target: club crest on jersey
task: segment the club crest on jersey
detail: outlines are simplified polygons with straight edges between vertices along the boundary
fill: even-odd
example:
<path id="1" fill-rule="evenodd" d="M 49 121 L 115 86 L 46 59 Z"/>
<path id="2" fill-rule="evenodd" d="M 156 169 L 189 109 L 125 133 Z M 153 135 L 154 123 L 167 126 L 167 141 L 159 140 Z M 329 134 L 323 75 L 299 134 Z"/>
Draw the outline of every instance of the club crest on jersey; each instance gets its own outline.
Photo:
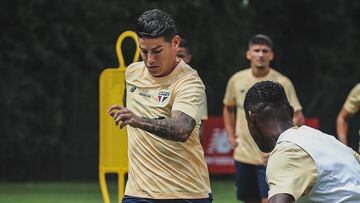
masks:
<path id="1" fill-rule="evenodd" d="M 160 91 L 158 95 L 158 100 L 160 104 L 164 103 L 169 97 L 170 96 L 170 92 L 168 91 Z"/>

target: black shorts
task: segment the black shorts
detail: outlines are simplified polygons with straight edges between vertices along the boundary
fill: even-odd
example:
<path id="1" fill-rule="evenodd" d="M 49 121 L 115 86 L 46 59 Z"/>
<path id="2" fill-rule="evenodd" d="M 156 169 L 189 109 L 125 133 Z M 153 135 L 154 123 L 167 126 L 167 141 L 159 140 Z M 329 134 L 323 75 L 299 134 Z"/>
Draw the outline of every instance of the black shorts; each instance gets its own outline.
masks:
<path id="1" fill-rule="evenodd" d="M 237 199 L 242 201 L 255 200 L 259 200 L 263 198 L 267 198 L 268 194 L 269 188 L 266 182 L 265 176 L 266 166 L 260 166 L 247 164 L 235 161 L 236 173 L 236 189 Z"/>
<path id="2" fill-rule="evenodd" d="M 211 203 L 212 201 L 212 194 L 210 193 L 208 198 L 198 199 L 154 199 L 142 198 L 138 197 L 126 196 L 122 199 L 122 203 Z"/>

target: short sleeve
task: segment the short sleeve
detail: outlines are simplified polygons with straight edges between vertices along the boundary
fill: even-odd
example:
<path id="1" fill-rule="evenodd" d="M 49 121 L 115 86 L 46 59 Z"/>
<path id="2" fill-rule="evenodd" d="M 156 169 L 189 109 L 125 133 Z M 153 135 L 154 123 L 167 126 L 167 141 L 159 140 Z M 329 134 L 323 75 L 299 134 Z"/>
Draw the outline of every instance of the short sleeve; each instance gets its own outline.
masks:
<path id="1" fill-rule="evenodd" d="M 172 109 L 172 111 L 177 110 L 187 114 L 188 115 L 195 119 L 197 122 L 200 121 L 201 113 L 205 98 L 206 98 L 205 92 L 205 88 L 202 82 L 199 78 L 195 77 L 188 77 L 182 79 L 178 86 L 175 90 L 175 94 L 174 103 Z"/>
<path id="2" fill-rule="evenodd" d="M 278 144 L 270 156 L 268 163 L 266 174 L 269 187 L 269 198 L 277 194 L 284 193 L 292 195 L 296 200 L 302 196 L 307 194 L 311 191 L 312 187 L 315 183 L 317 178 L 317 171 L 316 166 L 312 158 L 301 148 L 297 145 L 293 143 L 289 142 L 283 142 Z"/>
<path id="3" fill-rule="evenodd" d="M 235 82 L 234 77 L 231 77 L 228 82 L 226 88 L 225 95 L 223 99 L 223 104 L 227 106 L 235 106 L 236 104 L 236 99 Z"/>
<path id="4" fill-rule="evenodd" d="M 205 97 L 204 102 L 201 109 L 201 120 L 207 120 L 208 118 L 207 99 L 206 94 Z"/>
<path id="5" fill-rule="evenodd" d="M 302 107 L 297 96 L 294 85 L 292 83 L 289 79 L 286 79 L 283 83 L 284 88 L 289 101 L 290 105 L 293 106 L 295 112 L 303 109 L 302 108 Z"/>
<path id="6" fill-rule="evenodd" d="M 348 96 L 343 106 L 344 109 L 350 113 L 355 113 L 359 110 L 360 104 L 360 84 L 357 84 L 351 91 Z"/>

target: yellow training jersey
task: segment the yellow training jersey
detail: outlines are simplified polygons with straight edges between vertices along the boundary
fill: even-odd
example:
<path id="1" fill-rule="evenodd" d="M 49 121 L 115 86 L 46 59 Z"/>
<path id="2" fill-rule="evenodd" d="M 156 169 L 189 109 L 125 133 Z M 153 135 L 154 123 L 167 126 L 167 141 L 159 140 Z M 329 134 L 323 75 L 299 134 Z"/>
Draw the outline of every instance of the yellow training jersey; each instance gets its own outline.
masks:
<path id="1" fill-rule="evenodd" d="M 350 113 L 353 114 L 357 113 L 360 107 L 360 83 L 358 83 L 350 92 L 343 106 L 344 109 Z M 359 142 L 359 147 L 358 151 L 360 152 L 360 139 Z M 359 136 L 360 134 L 360 129 L 359 131 Z"/>
<path id="2" fill-rule="evenodd" d="M 283 143 L 276 145 L 275 149 L 271 153 L 268 163 L 266 174 L 268 184 L 270 189 L 269 191 L 268 198 L 280 193 L 286 193 L 292 195 L 294 198 L 296 200 L 303 196 L 307 195 L 313 187 L 317 179 L 317 168 L 314 161 L 307 152 L 300 147 L 294 143 L 290 142 L 283 142 Z M 290 179 L 289 177 L 294 177 Z"/>
<path id="3" fill-rule="evenodd" d="M 250 164 L 259 165 L 264 165 L 268 155 L 261 152 L 251 136 L 247 126 L 247 122 L 245 117 L 245 113 L 243 108 L 243 104 L 247 90 L 251 87 L 257 82 L 265 80 L 278 81 L 284 88 L 290 103 L 294 108 L 294 112 L 302 109 L 296 94 L 294 86 L 288 78 L 277 71 L 271 68 L 270 71 L 265 77 L 257 78 L 253 76 L 251 68 L 248 69 L 242 70 L 234 74 L 229 80 L 226 89 L 225 95 L 223 100 L 223 104 L 227 106 L 236 106 L 236 132 L 238 145 L 234 151 L 234 159 L 241 162 Z"/>
<path id="4" fill-rule="evenodd" d="M 151 76 L 148 71 L 143 62 L 134 63 L 127 68 L 126 73 L 126 103 L 128 108 L 138 116 L 154 119 L 170 118 L 172 111 L 177 110 L 185 113 L 195 119 L 197 124 L 192 133 L 186 142 L 177 142 L 161 138 L 153 134 L 140 129 L 128 126 L 129 170 L 125 194 L 131 196 L 158 199 L 186 199 L 207 198 L 209 193 L 211 192 L 210 187 L 208 171 L 199 137 L 200 112 L 205 98 L 205 88 L 197 72 L 181 60 L 175 69 L 167 76 L 159 78 Z"/>
<path id="5" fill-rule="evenodd" d="M 272 151 L 269 158 L 266 173 L 267 181 L 269 186 L 269 190 L 268 199 L 277 194 L 284 193 L 292 195 L 296 202 L 301 196 L 305 196 L 309 195 L 318 180 L 318 168 L 315 163 L 312 157 L 301 147 L 293 142 L 288 141 L 284 141 L 280 143 L 277 143 L 275 147 Z M 351 150 L 356 161 L 360 164 L 360 155 L 355 152 L 356 151 Z M 300 129 L 295 127 L 292 129 Z M 296 136 L 300 136 L 297 133 Z M 328 187 L 331 189 L 332 186 Z M 336 170 L 335 168 L 332 170 Z"/>
<path id="6" fill-rule="evenodd" d="M 358 83 L 351 91 L 348 96 L 343 106 L 345 110 L 349 112 L 350 113 L 354 114 L 355 113 L 359 110 L 360 106 L 360 83 Z"/>

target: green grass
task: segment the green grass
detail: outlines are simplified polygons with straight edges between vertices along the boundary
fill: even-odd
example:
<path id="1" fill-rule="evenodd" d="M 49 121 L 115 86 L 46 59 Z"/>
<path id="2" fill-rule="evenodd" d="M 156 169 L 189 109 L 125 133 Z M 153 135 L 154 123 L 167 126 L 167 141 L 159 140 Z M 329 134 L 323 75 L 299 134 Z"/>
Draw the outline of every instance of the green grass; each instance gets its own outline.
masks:
<path id="1" fill-rule="evenodd" d="M 98 184 L 96 183 L 22 183 L 0 183 L 0 202 L 13 203 L 94 203 L 98 203 L 102 201 L 101 196 Z"/>
<path id="2" fill-rule="evenodd" d="M 99 185 L 97 182 L 56 182 L 54 183 L 0 183 L 0 203 L 103 203 Z M 213 203 L 242 203 L 236 200 L 233 177 L 229 176 L 220 176 L 216 177 L 212 177 L 211 180 L 212 188 L 214 199 Z M 117 202 L 117 186 L 115 181 L 110 180 L 108 186 L 110 195 L 111 203 Z M 300 201 L 298 202 L 306 203 L 306 201 Z"/>
<path id="3" fill-rule="evenodd" d="M 0 203 L 102 203 L 102 198 L 98 182 L 80 182 L 82 183 L 74 182 L 57 182 L 53 183 L 0 183 Z M 214 199 L 214 203 L 239 203 L 235 197 L 233 178 L 229 177 L 216 177 L 211 180 Z M 117 202 L 117 193 L 116 195 L 117 187 L 115 181 L 111 180 L 108 186 L 110 194 L 111 202 Z"/>
<path id="4" fill-rule="evenodd" d="M 217 176 L 211 178 L 211 185 L 214 199 L 213 203 L 240 203 L 240 201 L 237 201 L 235 191 L 235 186 L 234 177 L 230 176 Z"/>

